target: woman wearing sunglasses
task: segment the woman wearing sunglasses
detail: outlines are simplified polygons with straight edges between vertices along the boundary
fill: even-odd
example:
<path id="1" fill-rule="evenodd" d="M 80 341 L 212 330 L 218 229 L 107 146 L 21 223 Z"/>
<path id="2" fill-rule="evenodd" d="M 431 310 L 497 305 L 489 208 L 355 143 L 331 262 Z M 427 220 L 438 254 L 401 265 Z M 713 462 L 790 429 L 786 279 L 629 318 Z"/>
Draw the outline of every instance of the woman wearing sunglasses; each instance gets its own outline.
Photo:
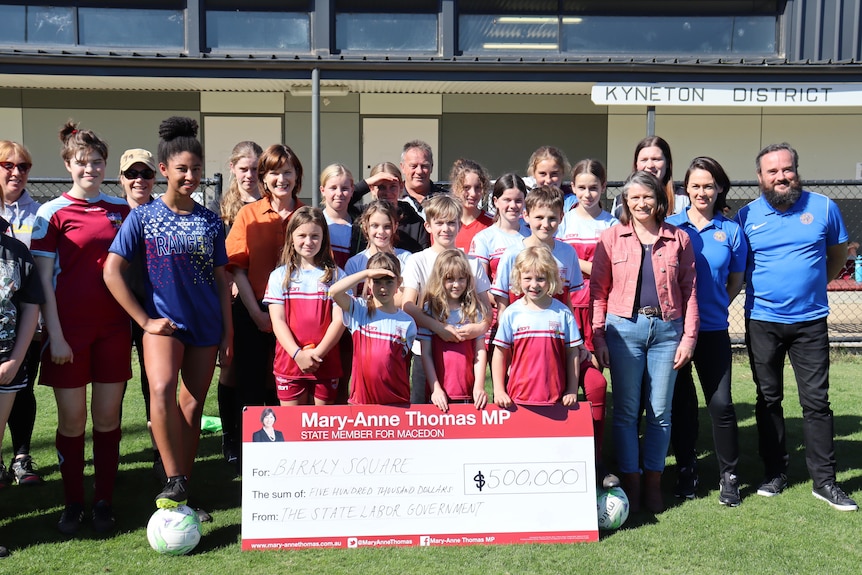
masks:
<path id="1" fill-rule="evenodd" d="M 119 181 L 123 189 L 126 200 L 132 210 L 153 200 L 152 194 L 156 177 L 156 164 L 153 155 L 145 149 L 136 148 L 127 150 L 121 155 Z M 150 402 L 149 382 L 146 374 L 142 344 L 143 330 L 136 322 L 132 321 L 132 340 L 138 356 L 140 369 L 141 389 L 144 400 L 147 419 L 147 426 L 150 435 L 153 452 L 153 470 L 159 480 L 164 484 L 167 480 L 159 452 L 151 433 Z M 139 302 L 143 302 L 146 296 L 144 255 L 141 251 L 135 261 L 131 262 L 125 273 L 128 283 Z"/>
<path id="2" fill-rule="evenodd" d="M 8 471 L 0 457 L 0 488 L 13 482 L 19 485 L 40 485 L 43 479 L 34 471 L 34 464 L 29 452 L 36 415 L 36 400 L 32 389 L 39 369 L 41 337 L 38 328 L 26 356 L 27 386 L 17 392 L 8 421 L 12 442 L 13 454 Z M 10 225 L 8 233 L 29 247 L 31 234 L 37 211 L 40 205 L 25 191 L 33 161 L 30 154 L 22 144 L 6 140 L 0 140 L 0 188 L 3 194 L 2 216 Z"/>

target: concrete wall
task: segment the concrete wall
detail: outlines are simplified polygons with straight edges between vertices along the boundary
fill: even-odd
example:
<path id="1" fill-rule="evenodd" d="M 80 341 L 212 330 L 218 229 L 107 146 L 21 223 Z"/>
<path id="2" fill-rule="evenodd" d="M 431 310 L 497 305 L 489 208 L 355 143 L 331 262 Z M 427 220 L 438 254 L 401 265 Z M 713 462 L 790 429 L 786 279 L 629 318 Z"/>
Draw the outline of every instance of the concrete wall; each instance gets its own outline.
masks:
<path id="1" fill-rule="evenodd" d="M 862 161 L 857 135 L 862 127 L 862 109 L 832 108 L 726 108 L 656 107 L 656 133 L 669 142 L 673 155 L 675 180 L 681 180 L 691 159 L 701 155 L 712 156 L 721 163 L 732 180 L 755 180 L 754 159 L 761 148 L 771 143 L 788 142 L 800 153 L 800 175 L 806 179 L 853 179 L 856 175 L 856 163 Z M 621 180 L 627 176 L 632 164 L 634 147 L 646 133 L 646 108 L 629 107 L 610 111 L 608 118 L 608 167 L 610 180 Z"/>
<path id="2" fill-rule="evenodd" d="M 345 97 L 330 97 L 322 108 L 321 167 L 333 162 L 344 162 L 360 178 L 366 165 L 387 158 L 397 163 L 402 141 L 392 142 L 391 150 L 363 153 L 363 118 L 431 118 L 439 122 L 439 146 L 435 148 L 436 179 L 446 179 L 453 160 L 466 156 L 483 164 L 494 177 L 511 170 L 524 174 L 531 151 L 544 144 L 561 146 L 572 163 L 587 156 L 606 161 L 610 180 L 624 179 L 630 170 L 634 145 L 646 134 L 646 108 L 633 107 L 608 108 L 593 105 L 588 96 L 448 95 L 417 98 L 412 94 L 368 95 L 351 94 Z M 265 139 L 281 139 L 296 151 L 306 168 L 304 197 L 317 184 L 317 174 L 311 174 L 311 131 L 310 98 L 286 94 L 102 92 L 96 91 L 0 90 L 0 137 L 24 142 L 34 155 L 35 177 L 67 177 L 59 155 L 58 128 L 70 117 L 104 137 L 110 145 L 109 172 L 112 176 L 121 151 L 136 146 L 156 150 L 158 122 L 170 115 L 188 115 L 202 122 L 201 139 L 213 150 L 205 150 L 207 176 L 225 169 L 227 154 L 234 143 L 249 136 L 239 128 L 208 135 L 206 118 L 219 118 L 211 126 L 267 125 Z M 656 132 L 670 142 L 675 160 L 674 178 L 680 180 L 692 156 L 709 154 L 722 162 L 732 179 L 754 179 L 753 159 L 759 149 L 767 143 L 788 141 L 800 151 L 800 172 L 805 179 L 850 179 L 856 176 L 856 163 L 862 161 L 857 138 L 862 131 L 862 108 L 709 108 L 659 107 L 656 111 Z M 275 142 L 259 141 L 263 147 Z"/>

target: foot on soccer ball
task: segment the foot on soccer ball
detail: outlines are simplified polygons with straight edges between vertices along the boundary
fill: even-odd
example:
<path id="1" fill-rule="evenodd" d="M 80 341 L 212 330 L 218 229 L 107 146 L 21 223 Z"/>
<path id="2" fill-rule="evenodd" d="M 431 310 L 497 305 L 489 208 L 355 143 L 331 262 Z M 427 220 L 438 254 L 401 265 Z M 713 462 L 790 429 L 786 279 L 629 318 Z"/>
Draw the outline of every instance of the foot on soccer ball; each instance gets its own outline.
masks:
<path id="1" fill-rule="evenodd" d="M 187 488 L 187 480 L 185 476 L 175 476 L 168 479 L 163 490 L 156 498 L 156 507 L 164 509 L 170 509 L 175 508 L 180 505 L 185 505 L 188 499 Z"/>

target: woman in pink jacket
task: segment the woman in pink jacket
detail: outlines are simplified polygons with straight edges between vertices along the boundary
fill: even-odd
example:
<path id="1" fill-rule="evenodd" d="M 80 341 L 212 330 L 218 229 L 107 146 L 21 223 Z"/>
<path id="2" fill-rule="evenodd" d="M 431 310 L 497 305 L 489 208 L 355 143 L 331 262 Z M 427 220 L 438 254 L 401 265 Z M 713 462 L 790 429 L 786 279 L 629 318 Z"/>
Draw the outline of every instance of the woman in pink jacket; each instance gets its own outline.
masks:
<path id="1" fill-rule="evenodd" d="M 695 289 L 695 255 L 686 233 L 664 222 L 668 209 L 668 200 L 661 183 L 653 174 L 641 171 L 632 174 L 623 186 L 621 224 L 603 232 L 595 253 L 591 278 L 591 288 L 595 353 L 601 364 L 610 368 L 614 408 L 613 428 L 616 452 L 625 490 L 633 510 L 640 508 L 641 472 L 639 461 L 643 462 L 644 504 L 650 512 L 658 513 L 665 510 L 660 485 L 670 438 L 672 396 L 677 370 L 691 360 L 695 346 L 699 323 Z M 647 422 L 642 449 L 639 444 L 638 425 L 642 396 L 646 398 Z"/>

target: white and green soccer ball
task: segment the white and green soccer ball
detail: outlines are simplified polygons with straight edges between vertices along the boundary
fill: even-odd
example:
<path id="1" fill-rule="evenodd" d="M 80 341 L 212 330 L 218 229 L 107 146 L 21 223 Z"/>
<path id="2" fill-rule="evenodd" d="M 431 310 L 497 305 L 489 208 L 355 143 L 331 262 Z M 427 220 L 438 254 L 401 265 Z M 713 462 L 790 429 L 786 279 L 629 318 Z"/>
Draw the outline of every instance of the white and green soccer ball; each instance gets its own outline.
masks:
<path id="1" fill-rule="evenodd" d="M 608 490 L 599 488 L 597 494 L 597 502 L 598 524 L 599 528 L 605 530 L 613 530 L 622 526 L 626 520 L 629 514 L 629 501 L 624 491 L 619 487 L 614 487 Z"/>
<path id="2" fill-rule="evenodd" d="M 185 505 L 181 505 L 173 509 L 158 509 L 151 517 L 147 526 L 147 538 L 152 548 L 161 554 L 170 555 L 184 555 L 190 553 L 197 545 L 201 538 L 201 526 L 200 521 L 195 510 Z"/>

